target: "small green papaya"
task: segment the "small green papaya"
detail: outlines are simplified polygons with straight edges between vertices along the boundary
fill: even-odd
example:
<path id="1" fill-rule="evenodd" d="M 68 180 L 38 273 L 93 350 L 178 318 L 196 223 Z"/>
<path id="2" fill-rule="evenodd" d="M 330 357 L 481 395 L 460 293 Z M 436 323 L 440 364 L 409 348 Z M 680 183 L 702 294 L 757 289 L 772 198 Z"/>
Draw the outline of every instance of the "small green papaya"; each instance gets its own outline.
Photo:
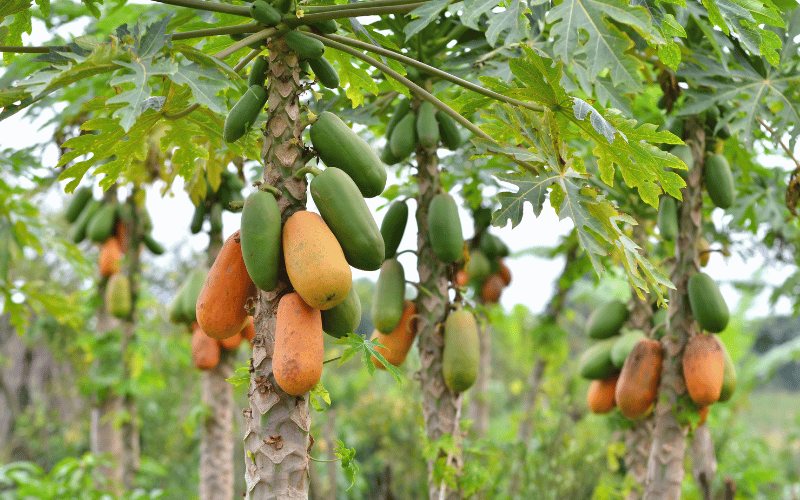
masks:
<path id="1" fill-rule="evenodd" d="M 397 157 L 392 153 L 390 145 L 389 145 L 388 140 L 381 154 L 380 159 L 384 164 L 389 165 L 394 165 L 405 159 Z"/>
<path id="2" fill-rule="evenodd" d="M 436 119 L 436 108 L 430 101 L 423 101 L 419 107 L 416 122 L 416 131 L 419 142 L 419 144 L 425 148 L 432 148 L 438 145 L 440 136 L 439 129 L 439 125 Z"/>
<path id="3" fill-rule="evenodd" d="M 75 190 L 69 203 L 65 214 L 66 220 L 70 223 L 75 223 L 88 203 L 92 198 L 92 189 L 84 186 Z"/>
<path id="4" fill-rule="evenodd" d="M 389 141 L 389 145 L 393 156 L 397 158 L 406 159 L 415 150 L 417 145 L 416 130 L 416 115 L 410 113 L 403 117 L 393 130 Z"/>
<path id="5" fill-rule="evenodd" d="M 257 22 L 265 26 L 274 26 L 280 23 L 282 18 L 281 13 L 265 1 L 263 0 L 255 0 L 251 5 L 249 9 L 251 17 Z"/>
<path id="6" fill-rule="evenodd" d="M 309 25 L 317 29 L 324 34 L 332 34 L 337 32 L 339 27 L 337 22 L 333 19 L 325 19 L 327 20 L 315 21 Z"/>
<path id="7" fill-rule="evenodd" d="M 464 239 L 457 205 L 452 196 L 446 192 L 435 195 L 430 204 L 428 216 L 428 233 L 432 249 L 439 260 L 445 263 L 450 263 L 458 261 L 462 255 Z"/>
<path id="8" fill-rule="evenodd" d="M 108 312 L 113 316 L 120 319 L 126 319 L 130 315 L 132 308 L 132 301 L 130 283 L 127 276 L 121 273 L 115 273 L 109 280 L 106 287 L 105 296 L 106 307 Z"/>
<path id="9" fill-rule="evenodd" d="M 323 56 L 316 59 L 309 59 L 308 61 L 310 66 L 320 83 L 327 88 L 334 89 L 338 87 L 340 83 L 339 75 L 335 69 L 327 59 Z"/>
<path id="10" fill-rule="evenodd" d="M 441 111 L 437 111 L 436 116 L 439 126 L 439 132 L 443 146 L 450 150 L 454 150 L 458 149 L 463 141 L 457 124 L 453 118 Z"/>
<path id="11" fill-rule="evenodd" d="M 720 154 L 715 154 L 708 157 L 706 161 L 705 168 L 706 189 L 714 205 L 720 208 L 726 209 L 732 206 L 735 196 L 734 182 L 731 169 L 726 158 Z"/>
<path id="12" fill-rule="evenodd" d="M 230 110 L 225 120 L 223 130 L 223 138 L 226 142 L 231 143 L 236 141 L 246 134 L 247 130 L 252 126 L 265 105 L 267 98 L 266 90 L 260 85 L 254 85 L 249 87 L 245 93 Z"/>
<path id="13" fill-rule="evenodd" d="M 695 318 L 702 329 L 712 333 L 718 333 L 724 330 L 728 324 L 730 315 L 728 307 L 716 284 L 710 276 L 704 273 L 698 273 L 691 276 L 688 282 L 688 293 L 690 305 Z"/>
<path id="14" fill-rule="evenodd" d="M 677 204 L 675 199 L 668 195 L 662 195 L 660 199 L 657 222 L 661 237 L 665 240 L 672 241 L 677 237 L 678 231 L 678 223 Z"/>
<path id="15" fill-rule="evenodd" d="M 579 373 L 583 378 L 591 380 L 599 380 L 604 379 L 610 376 L 618 370 L 613 363 L 611 356 L 612 349 L 617 340 L 616 338 L 608 338 L 593 345 L 585 351 L 579 360 Z"/>
<path id="16" fill-rule="evenodd" d="M 165 251 L 163 245 L 156 241 L 150 233 L 145 233 L 142 237 L 142 241 L 148 250 L 155 255 L 162 255 Z"/>
<path id="17" fill-rule="evenodd" d="M 487 231 L 482 235 L 479 245 L 480 249 L 490 261 L 496 260 L 500 258 L 506 257 L 509 255 L 510 251 L 507 245 L 497 236 Z"/>
<path id="18" fill-rule="evenodd" d="M 266 71 L 269 64 L 265 56 L 257 56 L 254 61 L 248 78 L 248 88 L 256 85 L 260 86 L 264 85 L 266 77 Z"/>
<path id="19" fill-rule="evenodd" d="M 185 285 L 186 289 L 181 296 L 181 302 L 180 306 L 182 310 L 181 316 L 186 319 L 186 323 L 190 324 L 197 321 L 196 308 L 197 301 L 205 283 L 208 272 L 201 268 L 196 268 L 191 271 L 188 277 Z"/>
<path id="20" fill-rule="evenodd" d="M 104 203 L 92 219 L 87 228 L 87 233 L 91 241 L 97 243 L 102 243 L 109 239 L 114 233 L 117 217 L 117 203 Z"/>
<path id="21" fill-rule="evenodd" d="M 279 268 L 281 263 L 282 237 L 282 227 L 280 210 L 273 194 L 263 191 L 255 191 L 245 201 L 241 219 L 241 229 L 240 236 L 242 253 L 247 271 L 256 286 L 265 291 L 272 291 L 277 284 Z"/>
<path id="22" fill-rule="evenodd" d="M 396 253 L 403 236 L 407 224 L 409 212 L 407 204 L 403 201 L 399 200 L 394 202 L 389 206 L 382 222 L 380 230 L 385 244 L 385 258 L 393 258 Z"/>
<path id="23" fill-rule="evenodd" d="M 320 57 L 324 54 L 324 46 L 322 42 L 303 33 L 298 31 L 293 30 L 286 33 L 285 38 L 287 45 L 298 54 L 301 59 L 316 59 Z"/>
<path id="24" fill-rule="evenodd" d="M 88 202 L 86 207 L 82 211 L 72 227 L 71 238 L 74 244 L 80 243 L 86 238 L 87 230 L 90 223 L 103 204 L 98 200 L 93 199 Z"/>
<path id="25" fill-rule="evenodd" d="M 299 61 L 299 67 L 301 71 L 307 74 L 311 73 L 311 69 L 308 60 L 303 59 Z"/>
<path id="26" fill-rule="evenodd" d="M 362 309 L 360 299 L 355 287 L 352 286 L 348 295 L 344 301 L 330 309 L 321 311 L 322 325 L 323 331 L 329 335 L 336 338 L 340 338 L 349 333 L 355 333 L 361 321 Z"/>
<path id="27" fill-rule="evenodd" d="M 446 385 L 455 392 L 464 392 L 474 384 L 478 374 L 479 348 L 479 341 L 477 324 L 472 313 L 464 309 L 458 309 L 450 313 L 445 321 L 444 334 L 444 347 L 442 357 L 442 373 Z"/>
<path id="28" fill-rule="evenodd" d="M 401 96 L 389 122 L 386 127 L 385 136 L 388 142 L 396 126 L 411 110 L 411 106 L 409 101 Z"/>
<path id="29" fill-rule="evenodd" d="M 402 317 L 405 306 L 405 278 L 403 266 L 395 259 L 387 259 L 382 265 L 373 296 L 371 313 L 374 326 L 380 333 L 389 334 L 397 327 Z"/>
<path id="30" fill-rule="evenodd" d="M 611 351 L 611 359 L 614 366 L 619 369 L 622 369 L 625 361 L 631 351 L 638 341 L 646 338 L 645 334 L 639 330 L 632 330 L 616 338 Z"/>
<path id="31" fill-rule="evenodd" d="M 206 212 L 206 208 L 205 203 L 201 200 L 199 204 L 195 206 L 195 210 L 190 224 L 190 230 L 192 234 L 198 234 L 202 230 L 202 226 L 205 218 Z"/>
<path id="32" fill-rule="evenodd" d="M 724 360 L 724 372 L 721 393 L 718 402 L 727 402 L 731 398 L 737 387 L 737 375 L 735 365 L 725 345 L 717 335 L 713 335 L 721 347 L 722 349 Z"/>
<path id="33" fill-rule="evenodd" d="M 606 303 L 594 311 L 589 318 L 587 324 L 587 333 L 590 338 L 597 339 L 605 339 L 613 336 L 617 334 L 622 326 L 628 318 L 629 314 L 626 304 L 618 300 L 613 300 Z"/>
<path id="34" fill-rule="evenodd" d="M 169 308 L 169 320 L 173 323 L 184 324 L 182 323 L 189 324 L 188 319 L 185 315 L 185 312 L 183 306 L 183 297 L 186 293 L 187 286 L 185 282 L 180 288 L 174 298 Z"/>
<path id="35" fill-rule="evenodd" d="M 687 167 L 687 170 L 677 169 L 672 169 L 670 170 L 680 175 L 684 180 L 688 180 L 688 173 L 694 166 L 695 161 L 690 147 L 684 144 L 673 147 L 669 152 L 669 153 L 675 156 L 685 163 Z"/>
<path id="36" fill-rule="evenodd" d="M 465 267 L 465 271 L 470 281 L 481 285 L 485 279 L 490 275 L 492 271 L 490 262 L 486 255 L 479 249 L 474 249 L 470 251 L 470 259 L 468 263 Z"/>
<path id="37" fill-rule="evenodd" d="M 215 233 L 221 233 L 223 228 L 222 217 L 223 205 L 220 203 L 214 203 L 211 208 L 209 213 L 210 225 L 210 232 Z"/>

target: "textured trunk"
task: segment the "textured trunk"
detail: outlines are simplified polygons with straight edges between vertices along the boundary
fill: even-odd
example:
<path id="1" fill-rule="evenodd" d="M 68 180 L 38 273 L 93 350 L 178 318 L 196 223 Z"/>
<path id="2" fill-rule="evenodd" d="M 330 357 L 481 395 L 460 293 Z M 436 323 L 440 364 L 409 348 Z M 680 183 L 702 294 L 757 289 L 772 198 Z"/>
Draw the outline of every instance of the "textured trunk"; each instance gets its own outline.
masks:
<path id="1" fill-rule="evenodd" d="M 433 252 L 429 239 L 428 226 L 428 212 L 431 201 L 441 188 L 437 153 L 418 147 L 416 156 L 418 165 L 417 182 L 418 188 L 416 217 L 418 228 L 418 269 L 420 284 L 428 293 L 420 292 L 416 300 L 418 319 L 418 345 L 421 361 L 421 383 L 423 402 L 423 412 L 428 440 L 434 443 L 446 435 L 452 435 L 456 444 L 456 449 L 460 449 L 460 417 L 463 397 L 461 393 L 454 393 L 445 384 L 442 371 L 442 359 L 444 343 L 443 326 L 447 313 L 449 280 L 447 266 L 439 261 Z M 434 470 L 438 458 L 445 457 L 447 466 L 459 472 L 462 464 L 461 453 L 446 454 L 441 452 L 440 456 L 428 460 L 428 487 L 430 500 L 452 500 L 461 498 L 460 492 L 447 486 L 444 481 L 435 477 Z"/>
<path id="2" fill-rule="evenodd" d="M 272 374 L 272 360 L 278 298 L 288 291 L 289 283 L 284 270 L 278 288 L 270 293 L 260 292 L 255 311 L 256 336 L 253 348 L 252 369 L 249 390 L 250 406 L 244 411 L 245 423 L 245 480 L 251 500 L 280 499 L 298 500 L 308 498 L 308 479 L 311 417 L 309 413 L 308 394 L 296 397 L 286 394 L 277 385 Z M 302 140 L 301 110 L 298 95 L 301 90 L 297 54 L 290 50 L 283 39 L 271 41 L 269 46 L 268 103 L 270 118 L 266 125 L 263 155 L 265 167 L 263 181 L 280 189 L 283 195 L 277 198 L 284 223 L 292 213 L 305 208 L 306 196 L 306 183 L 304 179 L 296 179 L 291 176 L 306 163 Z"/>
<path id="3" fill-rule="evenodd" d="M 689 140 L 695 159 L 695 166 L 689 174 L 687 185 L 682 191 L 683 200 L 679 205 L 679 231 L 676 243 L 676 264 L 671 279 L 676 288 L 669 291 L 669 324 L 662 342 L 664 357 L 657 405 L 655 411 L 655 430 L 647 470 L 644 492 L 644 500 L 679 500 L 684 473 L 684 461 L 687 429 L 683 428 L 676 418 L 686 408 L 679 398 L 686 392 L 682 371 L 682 354 L 688 338 L 696 332 L 696 325 L 687 299 L 687 285 L 689 277 L 700 269 L 696 248 L 702 216 L 702 185 L 705 144 L 705 136 L 701 125 L 695 120 L 689 120 Z"/>
<path id="4" fill-rule="evenodd" d="M 711 500 L 713 496 L 712 493 L 713 480 L 717 470 L 717 463 L 714 450 L 714 444 L 707 424 L 705 423 L 694 430 L 692 438 L 691 448 L 692 456 L 692 474 L 703 496 L 703 500 Z"/>
<path id="5" fill-rule="evenodd" d="M 481 439 L 485 437 L 488 428 L 489 412 L 488 400 L 489 398 L 488 388 L 491 369 L 491 329 L 487 323 L 484 327 L 479 326 L 480 351 L 479 366 L 479 372 L 475 383 L 471 390 L 471 398 L 468 412 L 469 418 L 473 423 L 474 434 L 477 439 Z"/>

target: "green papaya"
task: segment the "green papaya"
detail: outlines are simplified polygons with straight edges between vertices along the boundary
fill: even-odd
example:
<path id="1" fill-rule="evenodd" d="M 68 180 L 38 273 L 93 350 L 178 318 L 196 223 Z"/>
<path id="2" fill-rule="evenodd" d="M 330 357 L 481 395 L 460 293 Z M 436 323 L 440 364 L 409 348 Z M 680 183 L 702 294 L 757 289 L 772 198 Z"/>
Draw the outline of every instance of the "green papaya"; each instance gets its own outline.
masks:
<path id="1" fill-rule="evenodd" d="M 436 117 L 436 107 L 430 101 L 423 101 L 419 107 L 416 120 L 416 133 L 418 138 L 419 144 L 425 148 L 433 148 L 438 145 L 440 136 L 438 123 Z"/>
<path id="2" fill-rule="evenodd" d="M 371 313 L 374 326 L 380 333 L 390 334 L 398 325 L 402 317 L 405 306 L 404 296 L 405 292 L 405 278 L 403 266 L 395 259 L 387 259 L 382 265 L 373 296 Z"/>
<path id="3" fill-rule="evenodd" d="M 102 206 L 101 201 L 92 199 L 87 204 L 87 205 L 80 214 L 74 225 L 73 224 L 71 235 L 73 243 L 78 244 L 86 238 L 87 231 L 89 224 Z"/>
<path id="4" fill-rule="evenodd" d="M 116 220 L 121 221 L 130 226 L 134 223 L 135 217 L 133 206 L 129 203 L 122 203 L 117 205 Z"/>
<path id="5" fill-rule="evenodd" d="M 678 231 L 678 223 L 677 204 L 675 199 L 668 195 L 662 195 L 660 199 L 657 221 L 658 226 L 661 237 L 665 240 L 672 241 L 677 237 Z"/>
<path id="6" fill-rule="evenodd" d="M 394 165 L 405 159 L 397 157 L 392 153 L 390 145 L 389 145 L 388 141 L 382 152 L 380 158 L 381 162 L 387 165 Z"/>
<path id="7" fill-rule="evenodd" d="M 171 303 L 169 310 L 169 318 L 170 322 L 180 324 L 184 323 L 188 324 L 188 319 L 184 313 L 183 303 L 184 299 L 183 298 L 186 293 L 187 284 L 185 282 L 181 287 Z"/>
<path id="8" fill-rule="evenodd" d="M 249 9 L 251 17 L 257 22 L 265 26 L 275 26 L 281 22 L 281 13 L 265 1 L 263 0 L 255 0 L 251 5 Z"/>
<path id="9" fill-rule="evenodd" d="M 320 57 L 324 54 L 324 46 L 322 42 L 301 32 L 292 30 L 286 33 L 285 38 L 288 46 L 297 53 L 300 59 L 316 59 Z"/>
<path id="10" fill-rule="evenodd" d="M 340 83 L 339 75 L 335 69 L 327 59 L 321 56 L 320 58 L 308 60 L 310 66 L 320 83 L 327 88 L 334 89 L 338 87 Z"/>
<path id="11" fill-rule="evenodd" d="M 506 244 L 497 236 L 487 231 L 482 236 L 479 245 L 479 247 L 486 257 L 491 261 L 508 256 L 510 251 Z"/>
<path id="12" fill-rule="evenodd" d="M 385 258 L 389 259 L 394 257 L 404 234 L 407 223 L 409 212 L 407 204 L 403 201 L 397 200 L 390 205 L 382 222 L 380 229 L 385 245 Z"/>
<path id="13" fill-rule="evenodd" d="M 364 198 L 372 198 L 382 193 L 386 184 L 387 176 L 385 167 L 369 144 L 345 124 L 342 120 L 332 113 L 325 111 L 320 114 L 315 123 L 311 126 L 310 135 L 313 146 L 326 166 L 340 169 L 353 179 Z"/>
<path id="14" fill-rule="evenodd" d="M 653 317 L 653 326 L 655 327 L 663 325 L 655 331 L 655 338 L 661 338 L 665 333 L 666 329 L 666 325 L 668 318 L 668 309 L 661 308 L 660 307 Z"/>
<path id="15" fill-rule="evenodd" d="M 132 308 L 132 301 L 130 283 L 127 276 L 121 273 L 116 273 L 110 277 L 107 284 L 105 294 L 105 299 L 107 311 L 113 316 L 120 319 L 126 319 L 130 315 Z"/>
<path id="16" fill-rule="evenodd" d="M 594 311 L 589 318 L 587 324 L 587 333 L 590 338 L 597 339 L 605 339 L 613 336 L 617 334 L 622 326 L 628 318 L 629 314 L 626 304 L 618 300 L 613 300 L 606 303 Z"/>
<path id="17" fill-rule="evenodd" d="M 337 22 L 333 19 L 325 19 L 327 20 L 315 21 L 309 25 L 317 29 L 324 34 L 332 34 L 337 32 L 339 27 Z"/>
<path id="18" fill-rule="evenodd" d="M 427 218 L 429 239 L 434 253 L 441 262 L 450 263 L 458 261 L 462 256 L 462 251 L 464 242 L 460 219 L 456 203 L 452 196 L 447 193 L 441 193 L 434 196 L 429 207 L 428 220 Z"/>
<path id="19" fill-rule="evenodd" d="M 228 170 L 223 170 L 222 175 L 222 182 L 231 192 L 240 191 L 246 187 L 246 183 L 235 173 Z"/>
<path id="20" fill-rule="evenodd" d="M 344 301 L 330 309 L 321 311 L 322 328 L 324 332 L 336 338 L 340 338 L 349 333 L 355 333 L 360 323 L 362 311 L 360 299 L 355 286 L 352 286 L 348 295 Z"/>
<path id="21" fill-rule="evenodd" d="M 209 213 L 210 227 L 210 232 L 215 233 L 221 233 L 223 228 L 222 217 L 223 204 L 214 202 Z"/>
<path id="22" fill-rule="evenodd" d="M 70 223 L 75 223 L 88 203 L 92 198 L 92 189 L 88 187 L 82 187 L 75 190 L 69 203 L 65 214 L 66 220 Z"/>
<path id="23" fill-rule="evenodd" d="M 190 230 L 192 234 L 198 234 L 202 230 L 202 226 L 206 215 L 206 209 L 205 204 L 202 200 L 198 205 L 195 206 L 195 210 L 190 224 Z"/>
<path id="24" fill-rule="evenodd" d="M 150 233 L 145 233 L 142 237 L 142 241 L 148 250 L 155 255 L 162 255 L 165 251 L 163 245 L 156 241 Z"/>
<path id="25" fill-rule="evenodd" d="M 255 191 L 245 200 L 241 218 L 241 229 L 240 236 L 242 253 L 247 271 L 256 286 L 265 291 L 273 290 L 277 284 L 279 268 L 281 261 L 282 238 L 280 210 L 273 194 L 263 191 Z"/>
<path id="26" fill-rule="evenodd" d="M 283 13 L 288 13 L 292 6 L 292 0 L 268 0 L 268 3 L 274 7 L 278 10 Z"/>
<path id="27" fill-rule="evenodd" d="M 616 338 L 611 338 L 600 341 L 588 348 L 583 354 L 579 360 L 579 373 L 583 378 L 591 380 L 599 380 L 604 379 L 612 375 L 619 370 L 614 365 L 611 358 L 611 352 L 617 340 Z"/>
<path id="28" fill-rule="evenodd" d="M 419 82 L 420 78 L 420 73 L 418 69 L 412 66 L 410 66 L 404 69 L 406 69 L 406 77 L 410 80 L 414 82 Z"/>
<path id="29" fill-rule="evenodd" d="M 480 284 L 490 275 L 492 271 L 490 262 L 486 255 L 481 250 L 475 249 L 470 252 L 470 258 L 469 262 L 465 267 L 465 271 L 470 280 L 475 283 Z"/>
<path id="30" fill-rule="evenodd" d="M 616 338 L 611 351 L 611 359 L 614 366 L 619 369 L 622 369 L 625 361 L 631 351 L 638 341 L 646 338 L 645 334 L 638 330 L 633 330 Z"/>
<path id="31" fill-rule="evenodd" d="M 311 72 L 310 66 L 308 60 L 303 59 L 299 61 L 299 67 L 301 71 L 306 73 L 307 74 Z"/>
<path id="32" fill-rule="evenodd" d="M 714 154 L 707 158 L 705 166 L 705 172 L 706 188 L 711 199 L 715 206 L 726 209 L 732 205 L 735 198 L 734 183 L 732 173 L 727 160 L 722 154 Z"/>
<path id="33" fill-rule="evenodd" d="M 409 113 L 396 125 L 389 140 L 389 144 L 393 156 L 397 158 L 406 159 L 415 150 L 417 145 L 416 130 L 416 117 L 413 113 Z"/>
<path id="34" fill-rule="evenodd" d="M 186 318 L 186 323 L 190 324 L 197 321 L 196 310 L 196 306 L 198 298 L 202 290 L 206 280 L 208 272 L 200 268 L 196 268 L 191 271 L 188 277 L 185 285 L 186 289 L 182 294 L 180 306 L 182 310 L 182 317 Z"/>
<path id="35" fill-rule="evenodd" d="M 139 215 L 140 233 L 148 233 L 152 231 L 153 227 L 151 218 L 149 214 L 145 208 L 140 211 Z"/>
<path id="36" fill-rule="evenodd" d="M 117 217 L 117 203 L 107 203 L 102 205 L 89 224 L 87 228 L 87 233 L 91 241 L 97 243 L 102 243 L 109 239 L 114 233 Z"/>
<path id="37" fill-rule="evenodd" d="M 443 146 L 450 150 L 455 150 L 459 148 L 462 142 L 462 138 L 456 122 L 452 117 L 441 111 L 437 111 L 436 116 L 439 126 L 439 132 Z"/>
<path id="38" fill-rule="evenodd" d="M 249 87 L 245 93 L 232 108 L 226 117 L 223 130 L 223 138 L 226 142 L 231 143 L 241 138 L 254 123 L 265 104 L 267 99 L 267 94 L 265 89 L 259 85 L 254 85 Z"/>
<path id="39" fill-rule="evenodd" d="M 688 293 L 690 305 L 695 318 L 702 329 L 712 333 L 719 333 L 725 329 L 729 321 L 729 309 L 725 301 L 716 284 L 710 276 L 704 273 L 698 273 L 690 277 L 688 284 Z"/>
<path id="40" fill-rule="evenodd" d="M 694 166 L 695 161 L 690 147 L 684 144 L 673 147 L 669 152 L 678 158 L 686 164 L 688 170 L 676 169 L 670 169 L 674 172 L 680 175 L 684 180 L 688 180 L 688 174 Z"/>
<path id="41" fill-rule="evenodd" d="M 248 77 L 248 88 L 256 85 L 260 86 L 264 85 L 266 77 L 266 72 L 268 65 L 267 59 L 263 56 L 257 56 L 253 62 L 250 73 Z"/>
<path id="42" fill-rule="evenodd" d="M 364 199 L 354 181 L 343 171 L 334 167 L 328 167 L 310 182 L 310 192 L 320 214 L 333 233 L 340 244 L 347 262 L 355 268 L 370 271 L 378 269 L 384 261 L 385 244 L 380 231 Z"/>
<path id="43" fill-rule="evenodd" d="M 386 127 L 385 136 L 388 142 L 396 126 L 411 110 L 411 106 L 409 101 L 401 97 L 399 102 L 396 107 L 389 122 Z"/>
<path id="44" fill-rule="evenodd" d="M 724 370 L 721 393 L 718 402 L 727 402 L 731 398 L 737 387 L 737 375 L 735 365 L 725 345 L 717 335 L 713 335 L 721 347 L 723 352 L 724 362 Z"/>
<path id="45" fill-rule="evenodd" d="M 449 313 L 445 322 L 444 335 L 444 348 L 442 356 L 442 373 L 446 385 L 455 392 L 462 392 L 470 388 L 477 378 L 479 357 L 479 343 L 477 323 L 472 313 L 462 308 Z"/>

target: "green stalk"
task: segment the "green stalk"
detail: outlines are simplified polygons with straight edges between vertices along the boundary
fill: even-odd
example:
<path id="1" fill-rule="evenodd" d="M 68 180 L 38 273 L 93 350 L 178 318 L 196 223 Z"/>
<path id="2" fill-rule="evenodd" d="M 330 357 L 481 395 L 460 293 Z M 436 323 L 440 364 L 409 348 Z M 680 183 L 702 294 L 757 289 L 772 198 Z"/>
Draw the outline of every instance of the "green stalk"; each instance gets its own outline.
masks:
<path id="1" fill-rule="evenodd" d="M 202 0 L 153 0 L 155 2 L 207 11 L 224 13 L 251 18 L 249 10 L 247 7 L 224 4 Z"/>
<path id="2" fill-rule="evenodd" d="M 386 6 L 406 5 L 419 3 L 420 0 L 373 0 L 375 1 L 361 2 L 354 4 L 349 4 L 322 6 L 308 6 L 300 8 L 302 11 L 309 14 L 314 13 L 345 11 L 357 9 L 381 7 Z"/>
<path id="3" fill-rule="evenodd" d="M 64 46 L 54 46 L 50 47 L 44 46 L 31 47 L 17 46 L 0 46 L 0 53 L 4 52 L 13 53 L 49 53 L 51 49 L 55 49 L 66 52 L 71 52 L 71 48 Z"/>
<path id="4" fill-rule="evenodd" d="M 247 33 L 253 33 L 260 30 L 260 26 L 258 23 L 253 22 L 248 24 L 215 28 L 211 28 L 177 33 L 173 35 L 172 40 L 182 40 L 194 38 L 198 38 L 208 36 L 223 35 Z"/>
<path id="5" fill-rule="evenodd" d="M 283 22 L 288 26 L 292 28 L 300 25 L 304 25 L 323 20 L 376 15 L 397 14 L 407 13 L 425 4 L 425 2 L 419 2 L 403 5 L 395 5 L 372 7 L 364 7 L 360 4 L 351 4 L 359 7 L 346 10 L 342 10 L 305 14 L 301 17 L 294 15 L 288 15 L 284 16 Z"/>
<path id="6" fill-rule="evenodd" d="M 247 46 L 251 43 L 265 39 L 280 33 L 281 30 L 274 28 L 268 28 L 262 30 L 239 41 L 227 48 L 213 55 L 213 57 L 220 59 L 224 59 L 238 50 Z"/>

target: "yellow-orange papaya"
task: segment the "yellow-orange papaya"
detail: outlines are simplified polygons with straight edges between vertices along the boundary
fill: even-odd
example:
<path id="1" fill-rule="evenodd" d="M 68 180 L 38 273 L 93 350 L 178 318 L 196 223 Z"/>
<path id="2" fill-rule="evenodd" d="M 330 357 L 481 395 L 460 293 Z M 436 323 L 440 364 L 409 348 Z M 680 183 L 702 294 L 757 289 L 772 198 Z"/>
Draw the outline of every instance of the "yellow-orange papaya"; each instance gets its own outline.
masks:
<path id="1" fill-rule="evenodd" d="M 109 277 L 119 271 L 120 267 L 120 263 L 122 256 L 122 250 L 119 241 L 116 237 L 111 237 L 104 242 L 101 247 L 99 257 L 99 266 L 102 277 Z"/>
<path id="2" fill-rule="evenodd" d="M 587 395 L 587 403 L 591 411 L 596 414 L 606 414 L 613 410 L 616 406 L 616 396 L 615 398 L 616 385 L 619 378 L 619 372 L 604 379 L 592 381 L 589 387 Z"/>
<path id="3" fill-rule="evenodd" d="M 247 323 L 241 332 L 242 337 L 247 340 L 252 345 L 256 334 L 255 330 L 254 325 L 253 317 L 249 315 Z"/>
<path id="4" fill-rule="evenodd" d="M 371 340 L 376 340 L 386 347 L 377 347 L 376 350 L 390 363 L 395 366 L 399 366 L 404 362 L 417 334 L 416 307 L 413 302 L 406 300 L 404 310 L 400 321 L 396 328 L 389 334 L 383 334 L 376 330 L 372 335 Z M 371 358 L 372 362 L 377 368 L 386 369 L 382 363 L 373 356 Z"/>
<path id="5" fill-rule="evenodd" d="M 712 334 L 698 334 L 690 337 L 685 348 L 682 360 L 684 378 L 689 395 L 694 402 L 699 405 L 710 405 L 717 401 L 720 397 L 724 375 L 724 355 L 719 344 Z"/>
<path id="6" fill-rule="evenodd" d="M 633 348 L 626 359 L 618 380 L 615 393 L 616 402 L 622 414 L 629 419 L 638 419 L 648 414 L 652 408 L 656 400 L 662 365 L 663 355 L 661 344 L 657 340 L 641 339 Z"/>
<path id="7" fill-rule="evenodd" d="M 298 396 L 307 392 L 319 382 L 322 374 L 324 348 L 321 311 L 306 304 L 298 293 L 290 293 L 281 298 L 278 305 L 276 323 L 273 362 L 273 372 L 277 385 L 288 394 Z"/>
<path id="8" fill-rule="evenodd" d="M 231 351 L 236 349 L 241 343 L 243 339 L 242 333 L 238 333 L 230 338 L 222 339 L 218 340 L 221 347 L 227 350 Z"/>
<path id="9" fill-rule="evenodd" d="M 218 342 L 204 333 L 201 327 L 195 326 L 193 332 L 191 353 L 194 366 L 202 370 L 209 370 L 214 368 L 218 365 L 220 357 L 220 346 Z"/>

